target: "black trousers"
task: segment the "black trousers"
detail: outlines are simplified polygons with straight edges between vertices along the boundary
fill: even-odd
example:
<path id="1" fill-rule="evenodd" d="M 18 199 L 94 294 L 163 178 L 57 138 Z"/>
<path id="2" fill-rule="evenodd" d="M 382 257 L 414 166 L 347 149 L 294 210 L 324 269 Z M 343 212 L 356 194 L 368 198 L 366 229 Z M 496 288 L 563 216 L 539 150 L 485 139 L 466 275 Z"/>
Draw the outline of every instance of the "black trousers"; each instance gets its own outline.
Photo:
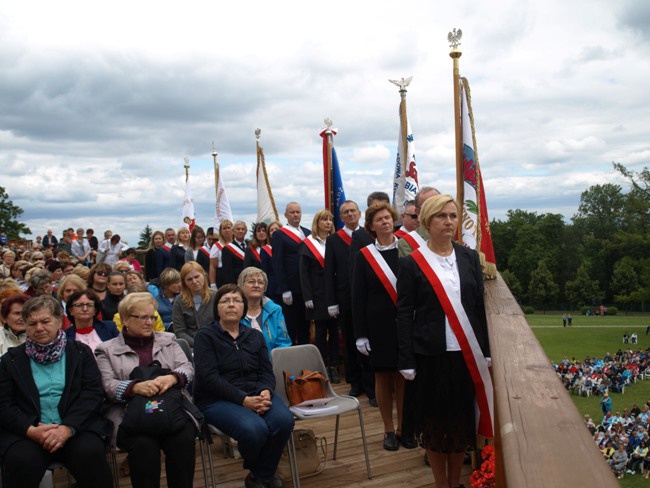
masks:
<path id="1" fill-rule="evenodd" d="M 3 458 L 3 488 L 37 488 L 45 473 L 48 465 L 54 462 L 60 462 L 67 468 L 75 479 L 79 488 L 112 488 L 112 475 L 106 459 L 106 444 L 98 435 L 88 432 L 81 432 L 69 439 L 64 447 L 52 454 L 44 449 L 37 443 L 27 438 L 20 440 L 9 447 L 6 451 Z"/>
<path id="2" fill-rule="evenodd" d="M 165 464 L 167 479 L 167 485 L 171 488 L 192 488 L 195 468 L 195 445 L 196 431 L 193 425 L 188 420 L 187 424 L 176 432 L 157 436 L 151 435 L 133 435 L 127 436 L 118 431 L 117 445 L 122 449 L 128 452 L 130 475 L 133 488 L 156 488 L 160 487 L 161 461 L 160 451 L 165 452 Z"/>
<path id="3" fill-rule="evenodd" d="M 356 347 L 353 325 L 351 308 L 346 309 L 341 306 L 338 318 L 340 330 L 343 332 L 343 340 L 344 348 L 343 353 L 346 381 L 354 387 L 361 387 L 365 392 L 369 398 L 375 398 L 374 377 L 374 372 L 369 362 L 369 358 L 359 353 Z"/>
<path id="4" fill-rule="evenodd" d="M 292 293 L 292 305 L 288 307 L 282 300 L 280 301 L 288 332 L 294 346 L 295 345 L 310 344 L 310 322 L 306 318 L 306 314 L 303 296 L 297 293 Z"/>

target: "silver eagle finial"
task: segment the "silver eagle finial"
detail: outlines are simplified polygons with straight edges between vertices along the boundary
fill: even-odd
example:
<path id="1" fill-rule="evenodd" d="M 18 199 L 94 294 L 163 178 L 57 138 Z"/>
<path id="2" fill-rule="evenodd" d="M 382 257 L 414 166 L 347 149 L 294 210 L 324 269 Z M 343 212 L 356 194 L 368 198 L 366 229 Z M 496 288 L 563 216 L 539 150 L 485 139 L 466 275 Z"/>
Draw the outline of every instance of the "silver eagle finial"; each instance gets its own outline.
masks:
<path id="1" fill-rule="evenodd" d="M 412 80 L 413 76 L 411 76 L 407 78 L 402 78 L 399 80 L 393 80 L 389 79 L 388 81 L 397 86 L 400 88 L 400 91 L 405 91 L 406 87 L 409 86 L 409 85 Z"/>
<path id="2" fill-rule="evenodd" d="M 463 30 L 454 28 L 451 32 L 448 33 L 448 42 L 450 43 L 450 47 L 454 49 L 461 45 L 460 41 L 462 37 L 462 31 Z"/>

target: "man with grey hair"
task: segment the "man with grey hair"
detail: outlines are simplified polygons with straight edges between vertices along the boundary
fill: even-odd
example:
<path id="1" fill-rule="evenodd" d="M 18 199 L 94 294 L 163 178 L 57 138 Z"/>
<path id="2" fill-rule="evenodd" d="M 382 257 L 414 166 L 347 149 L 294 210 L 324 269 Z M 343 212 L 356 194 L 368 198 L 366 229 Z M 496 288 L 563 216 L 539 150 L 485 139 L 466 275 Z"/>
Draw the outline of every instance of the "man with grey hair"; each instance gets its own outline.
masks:
<path id="1" fill-rule="evenodd" d="M 403 258 L 411 254 L 416 249 L 425 243 L 428 239 L 428 229 L 424 228 L 424 226 L 419 226 L 416 229 L 401 237 L 398 243 L 399 258 Z M 414 202 L 414 214 L 419 215 L 420 210 L 425 201 L 434 196 L 441 194 L 436 188 L 426 186 L 421 188 L 415 197 Z"/>
<path id="2" fill-rule="evenodd" d="M 409 200 L 404 203 L 404 207 L 403 211 L 400 216 L 402 220 L 402 226 L 394 232 L 394 235 L 400 238 L 409 233 L 417 229 L 420 225 L 418 214 L 416 211 L 415 200 Z"/>
<path id="3" fill-rule="evenodd" d="M 73 258 L 77 260 L 78 263 L 87 266 L 89 262 L 89 257 L 91 250 L 90 244 L 85 237 L 85 232 L 83 228 L 78 228 L 76 232 L 76 239 L 73 239 L 71 243 L 71 249 Z"/>

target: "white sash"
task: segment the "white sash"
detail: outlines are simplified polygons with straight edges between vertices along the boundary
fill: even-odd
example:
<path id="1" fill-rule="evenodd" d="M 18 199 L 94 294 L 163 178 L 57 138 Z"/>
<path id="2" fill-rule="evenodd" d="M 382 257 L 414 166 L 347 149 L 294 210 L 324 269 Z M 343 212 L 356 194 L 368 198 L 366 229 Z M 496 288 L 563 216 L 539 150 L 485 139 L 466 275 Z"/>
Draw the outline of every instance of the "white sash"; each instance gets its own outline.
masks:
<path id="1" fill-rule="evenodd" d="M 245 255 L 241 248 L 231 242 L 232 243 L 228 243 L 225 247 L 226 247 L 237 257 L 243 260 Z"/>
<path id="2" fill-rule="evenodd" d="M 397 293 L 396 282 L 397 284 L 397 278 L 388 264 L 374 244 L 371 244 L 361 249 L 361 251 L 371 266 L 373 270 L 391 297 L 394 303 L 396 303 Z"/>

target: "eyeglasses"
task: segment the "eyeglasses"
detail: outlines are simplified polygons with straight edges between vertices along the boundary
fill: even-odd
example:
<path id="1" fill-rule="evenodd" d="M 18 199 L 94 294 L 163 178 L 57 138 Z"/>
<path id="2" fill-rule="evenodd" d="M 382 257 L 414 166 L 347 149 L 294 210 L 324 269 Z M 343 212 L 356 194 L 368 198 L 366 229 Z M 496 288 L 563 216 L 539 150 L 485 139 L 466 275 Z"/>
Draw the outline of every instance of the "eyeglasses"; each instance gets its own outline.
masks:
<path id="1" fill-rule="evenodd" d="M 109 273 L 105 271 L 97 271 L 96 274 L 100 276 L 104 277 L 108 276 Z"/>
<path id="2" fill-rule="evenodd" d="M 244 303 L 242 299 L 240 298 L 232 298 L 228 299 L 224 299 L 219 301 L 218 304 L 222 305 L 226 305 L 231 303 L 238 304 L 242 304 Z"/>
<path id="3" fill-rule="evenodd" d="M 76 303 L 71 306 L 77 309 L 82 309 L 86 308 L 89 309 L 93 309 L 95 308 L 95 304 L 93 303 Z"/>
<path id="4" fill-rule="evenodd" d="M 413 219 L 418 219 L 418 214 L 412 213 L 414 214 L 405 213 L 402 215 L 407 216 Z"/>
<path id="5" fill-rule="evenodd" d="M 131 314 L 130 317 L 135 318 L 142 322 L 146 322 L 148 321 L 155 322 L 156 320 L 156 316 L 154 315 L 139 315 Z"/>
<path id="6" fill-rule="evenodd" d="M 32 260 L 35 261 L 44 261 L 44 257 L 32 257 Z"/>
<path id="7" fill-rule="evenodd" d="M 252 286 L 256 285 L 263 286 L 265 285 L 265 281 L 261 280 L 249 280 L 245 281 L 246 286 L 247 285 Z"/>

